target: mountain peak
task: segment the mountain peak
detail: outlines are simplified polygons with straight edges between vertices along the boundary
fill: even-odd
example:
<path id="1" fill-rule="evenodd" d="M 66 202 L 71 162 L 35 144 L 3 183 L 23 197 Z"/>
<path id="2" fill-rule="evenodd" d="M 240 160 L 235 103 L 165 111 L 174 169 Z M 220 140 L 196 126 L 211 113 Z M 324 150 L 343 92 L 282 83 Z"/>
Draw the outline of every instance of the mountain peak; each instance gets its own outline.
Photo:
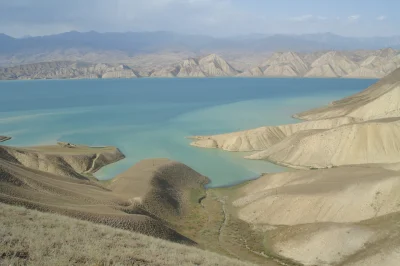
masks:
<path id="1" fill-rule="evenodd" d="M 223 59 L 219 56 L 217 54 L 213 53 L 214 54 L 210 54 L 202 58 L 202 59 L 206 60 L 210 59 L 208 60 L 225 60 Z"/>

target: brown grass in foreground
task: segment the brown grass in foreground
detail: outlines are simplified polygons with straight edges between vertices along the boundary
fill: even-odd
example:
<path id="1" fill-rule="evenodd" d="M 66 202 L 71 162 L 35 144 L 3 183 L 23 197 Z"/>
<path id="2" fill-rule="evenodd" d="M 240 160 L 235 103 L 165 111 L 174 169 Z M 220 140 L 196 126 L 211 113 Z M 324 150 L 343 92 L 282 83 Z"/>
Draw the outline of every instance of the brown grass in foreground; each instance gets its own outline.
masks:
<path id="1" fill-rule="evenodd" d="M 50 214 L 4 204 L 0 204 L 0 265 L 227 265 L 231 266 L 240 265 L 251 265 L 251 264 L 228 258 L 192 247 L 185 246 L 135 233 L 66 217 L 55 214 Z"/>

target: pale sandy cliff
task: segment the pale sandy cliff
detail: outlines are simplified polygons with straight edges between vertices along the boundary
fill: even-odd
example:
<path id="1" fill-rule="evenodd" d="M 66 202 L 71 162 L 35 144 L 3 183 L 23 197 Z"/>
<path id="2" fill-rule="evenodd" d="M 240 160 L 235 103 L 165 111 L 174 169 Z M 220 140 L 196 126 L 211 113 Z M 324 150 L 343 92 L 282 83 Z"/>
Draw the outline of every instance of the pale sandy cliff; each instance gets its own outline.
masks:
<path id="1" fill-rule="evenodd" d="M 399 143 L 400 129 L 400 118 L 394 119 L 384 119 L 346 125 L 326 130 L 315 130 L 301 131 L 266 149 L 258 153 L 245 157 L 251 159 L 261 159 L 296 168 L 327 168 L 335 166 L 348 165 L 373 164 L 392 164 L 400 162 L 400 146 L 396 143 Z"/>
<path id="2" fill-rule="evenodd" d="M 348 75 L 348 73 L 351 73 L 356 70 L 359 66 L 344 55 L 340 53 L 335 51 L 331 51 L 323 55 L 314 61 L 311 65 L 311 70 L 306 73 L 304 77 L 342 77 Z"/>
<path id="3" fill-rule="evenodd" d="M 317 52 L 306 54 L 301 54 L 293 52 L 275 53 L 258 67 L 247 70 L 237 76 L 243 77 L 257 77 L 261 76 L 284 77 L 321 77 L 336 78 L 340 77 L 351 78 L 382 78 L 396 69 L 400 66 L 400 57 L 399 52 L 390 48 L 374 51 L 342 51 L 344 52 L 335 51 Z M 260 75 L 258 68 L 264 74 Z"/>
<path id="4" fill-rule="evenodd" d="M 107 64 L 101 63 L 95 64 L 75 62 L 65 61 L 56 61 L 54 62 L 48 62 L 25 65 L 10 67 L 0 68 L 0 79 L 6 80 L 19 79 L 82 79 L 105 78 L 135 78 L 139 77 L 136 71 L 123 64 Z"/>
<path id="5" fill-rule="evenodd" d="M 264 76 L 264 74 L 261 68 L 260 67 L 256 67 L 245 71 L 242 73 L 238 74 L 239 77 L 260 77 Z"/>
<path id="6" fill-rule="evenodd" d="M 246 157 L 250 159 L 268 160 L 275 163 L 296 168 L 326 168 L 344 165 L 379 164 L 395 164 L 400 162 L 399 153 L 400 141 L 399 137 L 400 101 L 400 68 L 365 90 L 357 94 L 335 102 L 328 106 L 308 111 L 295 115 L 295 117 L 310 120 L 297 124 L 265 127 L 233 133 L 210 136 L 195 136 L 192 145 L 205 148 L 218 148 L 230 151 L 259 151 L 254 154 Z"/>
<path id="7" fill-rule="evenodd" d="M 174 57 L 168 54 L 140 56 L 134 60 L 120 63 L 94 63 L 89 63 L 69 61 L 54 61 L 24 65 L 0 68 L 0 79 L 73 79 L 84 78 L 88 79 L 103 78 L 168 77 L 251 77 L 299 77 L 360 78 L 381 78 L 400 67 L 400 52 L 390 48 L 380 50 L 344 51 L 321 51 L 303 54 L 290 51 L 274 53 L 270 56 L 262 54 L 256 54 L 229 56 L 229 52 L 225 55 L 228 61 L 215 54 L 197 57 L 193 54 L 187 55 L 188 59 L 171 63 L 174 59 L 183 58 L 184 54 Z M 97 54 L 88 58 L 90 62 L 99 62 L 102 57 Z M 76 59 L 71 56 L 71 60 Z M 262 60 L 265 56 L 267 60 Z"/>
<path id="8" fill-rule="evenodd" d="M 258 179 L 238 188 L 232 204 L 239 218 L 251 224 L 256 232 L 263 234 L 268 241 L 267 248 L 271 251 L 305 265 L 331 266 L 336 265 L 381 265 L 396 266 L 399 258 L 397 253 L 400 248 L 400 235 L 398 230 L 399 204 L 400 177 L 399 172 L 378 168 L 347 167 L 312 171 L 300 171 L 265 175 Z"/>
<path id="9" fill-rule="evenodd" d="M 282 53 L 277 56 L 271 58 L 261 65 L 264 67 L 264 76 L 276 76 L 291 77 L 295 77 L 302 76 L 308 71 L 309 67 L 300 57 L 298 53 L 292 52 L 285 52 L 287 53 Z"/>
<path id="10" fill-rule="evenodd" d="M 294 117 L 307 120 L 324 119 L 343 116 L 352 117 L 364 120 L 368 120 L 391 117 L 400 117 L 400 103 L 399 99 L 400 87 L 400 69 L 397 69 L 389 75 L 367 89 L 361 92 L 341 100 L 332 102 L 329 106 L 318 108 L 297 114 Z"/>
<path id="11" fill-rule="evenodd" d="M 266 160 L 289 167 L 303 169 L 294 171 L 272 174 L 265 174 L 258 179 L 225 191 L 231 205 L 230 214 L 250 225 L 253 231 L 263 236 L 264 247 L 268 254 L 276 254 L 301 265 L 313 266 L 398 265 L 400 246 L 399 222 L 400 214 L 400 98 L 399 94 L 400 68 L 374 85 L 360 93 L 335 102 L 330 105 L 301 113 L 295 116 L 309 121 L 289 125 L 265 127 L 251 130 L 213 136 L 197 136 L 191 145 L 207 148 L 219 148 L 229 151 L 259 151 L 246 158 Z M 331 59 L 325 58 L 320 65 L 330 65 Z M 385 56 L 391 56 L 391 50 L 381 52 Z M 344 59 L 344 65 L 349 63 Z"/>
<path id="12" fill-rule="evenodd" d="M 336 119 L 332 119 L 309 121 L 295 124 L 291 124 L 279 126 L 269 126 L 237 132 L 225 134 L 209 136 L 195 136 L 190 138 L 195 140 L 190 145 L 203 148 L 218 148 L 229 151 L 261 151 L 274 145 L 297 132 L 306 130 L 317 129 L 328 129 L 356 122 L 356 119 L 347 117 L 341 117 Z"/>
<path id="13" fill-rule="evenodd" d="M 184 61 L 178 65 L 174 67 L 169 67 L 156 71 L 151 74 L 152 77 L 212 77 L 233 76 L 237 75 L 239 72 L 223 59 L 219 56 L 215 54 L 213 54 L 200 58 L 190 58 Z"/>

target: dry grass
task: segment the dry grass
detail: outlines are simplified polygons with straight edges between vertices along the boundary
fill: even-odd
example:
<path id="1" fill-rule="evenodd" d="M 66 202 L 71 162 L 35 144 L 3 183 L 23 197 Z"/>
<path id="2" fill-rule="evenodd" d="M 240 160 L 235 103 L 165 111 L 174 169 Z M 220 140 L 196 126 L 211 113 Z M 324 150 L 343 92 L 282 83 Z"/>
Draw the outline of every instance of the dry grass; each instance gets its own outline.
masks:
<path id="1" fill-rule="evenodd" d="M 0 204 L 0 265 L 231 265 L 251 265 L 251 264 L 228 258 L 192 247 L 185 246 L 127 231 L 65 217 L 60 215 L 44 213 L 4 204 Z"/>

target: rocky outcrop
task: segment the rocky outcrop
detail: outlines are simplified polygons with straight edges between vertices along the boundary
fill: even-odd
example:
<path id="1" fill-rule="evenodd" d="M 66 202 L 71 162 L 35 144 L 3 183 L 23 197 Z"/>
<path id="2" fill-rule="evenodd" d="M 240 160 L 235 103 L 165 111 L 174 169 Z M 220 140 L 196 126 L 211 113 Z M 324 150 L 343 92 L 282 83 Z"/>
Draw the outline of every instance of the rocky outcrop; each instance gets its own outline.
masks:
<path id="1" fill-rule="evenodd" d="M 257 153 L 247 156 L 248 159 L 266 160 L 280 165 L 302 169 L 312 169 L 329 168 L 348 165 L 379 165 L 394 170 L 400 159 L 400 69 L 397 70 L 362 92 L 332 103 L 328 106 L 315 109 L 295 115 L 296 118 L 304 119 L 309 121 L 296 124 L 277 126 L 270 126 L 238 132 L 211 136 L 193 136 L 194 142 L 190 145 L 206 148 L 217 148 L 229 151 L 258 151 Z"/>
<path id="2" fill-rule="evenodd" d="M 6 80 L 17 79 L 84 79 L 107 78 L 137 78 L 138 74 L 132 69 L 125 65 L 97 64 L 92 64 L 75 62 L 61 61 L 59 62 L 49 62 L 18 66 L 12 67 L 0 68 L 0 79 Z"/>
<path id="3" fill-rule="evenodd" d="M 260 67 L 256 67 L 245 71 L 242 73 L 238 74 L 238 77 L 260 77 L 264 76 L 264 74 L 261 68 Z"/>
<path id="4" fill-rule="evenodd" d="M 400 67 L 400 55 L 398 51 L 389 48 L 375 51 L 346 51 L 340 52 L 336 51 L 318 52 L 307 54 L 301 54 L 294 52 L 281 52 L 272 54 L 265 62 L 258 66 L 248 63 L 251 68 L 239 71 L 221 57 L 215 54 L 197 58 L 190 58 L 168 66 L 164 64 L 158 66 L 156 62 L 148 62 L 136 65 L 136 70 L 124 64 L 108 64 L 100 63 L 96 64 L 77 62 L 60 61 L 40 63 L 12 67 L 0 68 L 0 79 L 45 79 L 106 78 L 168 77 L 196 78 L 203 77 L 322 77 L 369 78 L 381 78 Z"/>
<path id="5" fill-rule="evenodd" d="M 179 68 L 177 67 L 166 67 L 168 68 L 159 69 L 161 70 L 153 71 L 150 75 L 150 77 L 170 78 L 175 77 L 176 77 L 179 72 Z"/>
<path id="6" fill-rule="evenodd" d="M 323 55 L 314 61 L 311 65 L 311 70 L 306 73 L 304 77 L 341 77 L 345 76 L 354 71 L 358 68 L 358 65 L 339 52 L 332 51 Z"/>
<path id="7" fill-rule="evenodd" d="M 300 57 L 299 54 L 292 52 L 285 52 L 287 53 L 282 53 L 276 56 L 274 56 L 269 60 L 263 64 L 264 68 L 264 76 L 274 76 L 293 77 L 302 76 L 308 71 L 309 67 Z"/>
<path id="8" fill-rule="evenodd" d="M 124 156 L 117 148 L 113 147 L 94 148 L 80 145 L 75 145 L 68 143 L 61 143 L 58 145 L 23 148 L 4 146 L 0 146 L 0 158 L 29 168 L 63 176 L 81 179 L 87 179 L 87 174 L 93 174 L 102 167 L 120 160 L 124 158 Z"/>
<path id="9" fill-rule="evenodd" d="M 212 54 L 201 58 L 190 58 L 184 61 L 178 65 L 174 67 L 168 67 L 154 72 L 151 76 L 154 77 L 212 77 L 233 76 L 237 75 L 239 72 L 223 59 L 216 54 Z"/>
<path id="10" fill-rule="evenodd" d="M 133 70 L 128 67 L 124 65 L 119 65 L 119 66 L 112 68 L 114 67 L 110 67 L 106 69 L 106 71 L 101 77 L 105 79 L 110 78 L 137 78 L 138 76 Z"/>
<path id="11" fill-rule="evenodd" d="M 258 67 L 245 71 L 237 76 L 255 77 L 260 76 L 283 77 L 326 77 L 335 78 L 339 77 L 354 78 L 382 78 L 396 69 L 400 66 L 400 57 L 399 52 L 393 49 L 388 48 L 376 51 L 350 52 L 327 51 L 329 52 L 317 52 L 309 54 L 300 54 L 292 52 L 278 53 L 274 53 L 271 57 Z M 258 69 L 263 73 L 261 76 Z"/>

